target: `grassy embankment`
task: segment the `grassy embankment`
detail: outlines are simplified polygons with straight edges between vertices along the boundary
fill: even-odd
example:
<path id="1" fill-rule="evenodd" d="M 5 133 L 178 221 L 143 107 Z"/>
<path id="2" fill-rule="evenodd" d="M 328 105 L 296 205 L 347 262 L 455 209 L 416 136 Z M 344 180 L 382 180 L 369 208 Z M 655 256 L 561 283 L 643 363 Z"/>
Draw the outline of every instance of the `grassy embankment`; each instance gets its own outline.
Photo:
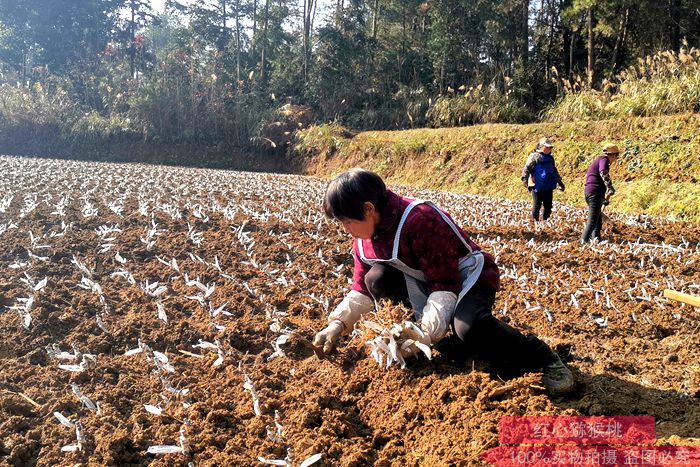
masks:
<path id="1" fill-rule="evenodd" d="M 669 116 L 561 123 L 541 123 L 524 125 L 490 124 L 459 128 L 419 129 L 400 131 L 362 132 L 350 138 L 344 136 L 341 128 L 333 126 L 312 127 L 298 134 L 295 151 L 304 158 L 306 173 L 328 177 L 352 167 L 363 167 L 377 172 L 387 179 L 389 183 L 515 199 L 530 198 L 520 182 L 520 173 L 527 156 L 542 135 L 554 140 L 557 165 L 567 187 L 566 192 L 556 192 L 556 200 L 584 207 L 583 188 L 585 171 L 593 158 L 601 153 L 602 144 L 609 141 L 617 143 L 624 152 L 612 170 L 617 192 L 611 204 L 612 209 L 627 212 L 669 216 L 679 220 L 700 222 L 700 113 Z"/>

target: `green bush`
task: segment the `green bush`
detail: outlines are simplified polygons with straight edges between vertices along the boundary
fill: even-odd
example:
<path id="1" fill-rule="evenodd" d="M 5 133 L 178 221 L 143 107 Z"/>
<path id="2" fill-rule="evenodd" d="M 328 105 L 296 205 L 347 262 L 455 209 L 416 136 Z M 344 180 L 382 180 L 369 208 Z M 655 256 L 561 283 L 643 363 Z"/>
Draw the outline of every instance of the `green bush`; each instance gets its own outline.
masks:
<path id="1" fill-rule="evenodd" d="M 78 104 L 65 89 L 57 86 L 52 86 L 53 89 L 46 90 L 42 84 L 37 83 L 31 88 L 18 88 L 6 85 L 0 86 L 0 118 L 4 125 L 20 125 L 35 124 L 39 126 L 55 124 L 61 126 L 80 118 L 82 111 Z"/>
<path id="2" fill-rule="evenodd" d="M 338 123 L 332 123 L 324 125 L 316 125 L 297 131 L 293 148 L 295 152 L 303 156 L 320 156 L 323 158 L 327 158 L 331 156 L 338 150 L 348 143 L 352 133 Z"/>
<path id="3" fill-rule="evenodd" d="M 87 141 L 98 142 L 105 139 L 136 139 L 143 138 L 143 134 L 132 127 L 129 119 L 119 114 L 107 117 L 93 111 L 85 114 L 82 118 L 75 121 L 69 130 L 68 136 L 75 141 Z"/>

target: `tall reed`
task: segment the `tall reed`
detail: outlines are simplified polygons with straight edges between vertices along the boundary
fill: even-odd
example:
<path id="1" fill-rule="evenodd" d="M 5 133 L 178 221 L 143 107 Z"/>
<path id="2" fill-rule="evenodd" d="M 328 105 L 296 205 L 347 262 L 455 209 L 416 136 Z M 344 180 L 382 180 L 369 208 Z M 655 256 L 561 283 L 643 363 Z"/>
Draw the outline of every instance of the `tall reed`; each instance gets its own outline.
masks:
<path id="1" fill-rule="evenodd" d="M 679 52 L 664 51 L 639 59 L 637 63 L 619 74 L 612 80 L 603 80 L 600 90 L 589 88 L 582 77 L 575 76 L 571 79 L 558 77 L 557 69 L 553 69 L 554 79 L 558 84 L 562 97 L 550 108 L 544 112 L 544 120 L 555 122 L 617 118 L 623 118 L 631 116 L 648 116 L 665 115 L 689 112 L 696 112 L 700 110 L 700 50 L 683 48 Z"/>

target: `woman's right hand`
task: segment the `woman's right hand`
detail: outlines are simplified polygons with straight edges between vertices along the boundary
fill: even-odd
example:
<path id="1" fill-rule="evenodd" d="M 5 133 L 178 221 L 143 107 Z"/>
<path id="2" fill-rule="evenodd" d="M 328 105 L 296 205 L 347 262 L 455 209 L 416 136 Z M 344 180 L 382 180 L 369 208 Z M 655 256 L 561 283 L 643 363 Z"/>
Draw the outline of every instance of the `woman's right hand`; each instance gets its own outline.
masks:
<path id="1" fill-rule="evenodd" d="M 327 327 L 317 333 L 314 338 L 313 344 L 323 349 L 324 353 L 330 353 L 334 348 L 345 327 L 342 321 L 338 320 L 332 320 Z"/>

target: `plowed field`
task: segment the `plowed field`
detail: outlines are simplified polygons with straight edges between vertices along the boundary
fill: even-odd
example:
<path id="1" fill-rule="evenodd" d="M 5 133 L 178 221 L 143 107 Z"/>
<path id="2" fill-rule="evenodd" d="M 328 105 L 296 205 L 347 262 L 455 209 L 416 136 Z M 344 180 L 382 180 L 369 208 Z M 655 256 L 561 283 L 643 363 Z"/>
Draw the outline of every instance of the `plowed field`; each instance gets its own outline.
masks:
<path id="1" fill-rule="evenodd" d="M 84 163 L 2 157 L 0 167 L 0 463 L 10 465 L 263 465 L 261 460 L 280 460 L 296 467 L 315 453 L 322 457 L 315 465 L 485 465 L 478 454 L 498 445 L 497 426 L 501 415 L 653 415 L 659 444 L 698 445 L 700 434 L 700 309 L 663 299 L 664 288 L 700 294 L 700 226 L 610 213 L 603 244 L 581 247 L 578 243 L 584 211 L 556 203 L 552 221 L 534 226 L 527 221 L 529 207 L 524 203 L 394 187 L 400 193 L 434 201 L 451 214 L 483 248 L 497 256 L 503 284 L 493 313 L 523 331 L 535 333 L 556 348 L 574 371 L 578 388 L 565 398 L 550 398 L 542 389 L 539 374 L 518 375 L 516 369 L 494 369 L 447 340 L 437 346 L 432 360 L 416 357 L 405 370 L 379 367 L 358 337 L 340 343 L 337 361 L 319 360 L 303 342 L 324 326 L 325 317 L 349 289 L 351 239 L 335 224 L 326 220 L 319 207 L 326 181 L 314 178 L 149 166 Z"/>

